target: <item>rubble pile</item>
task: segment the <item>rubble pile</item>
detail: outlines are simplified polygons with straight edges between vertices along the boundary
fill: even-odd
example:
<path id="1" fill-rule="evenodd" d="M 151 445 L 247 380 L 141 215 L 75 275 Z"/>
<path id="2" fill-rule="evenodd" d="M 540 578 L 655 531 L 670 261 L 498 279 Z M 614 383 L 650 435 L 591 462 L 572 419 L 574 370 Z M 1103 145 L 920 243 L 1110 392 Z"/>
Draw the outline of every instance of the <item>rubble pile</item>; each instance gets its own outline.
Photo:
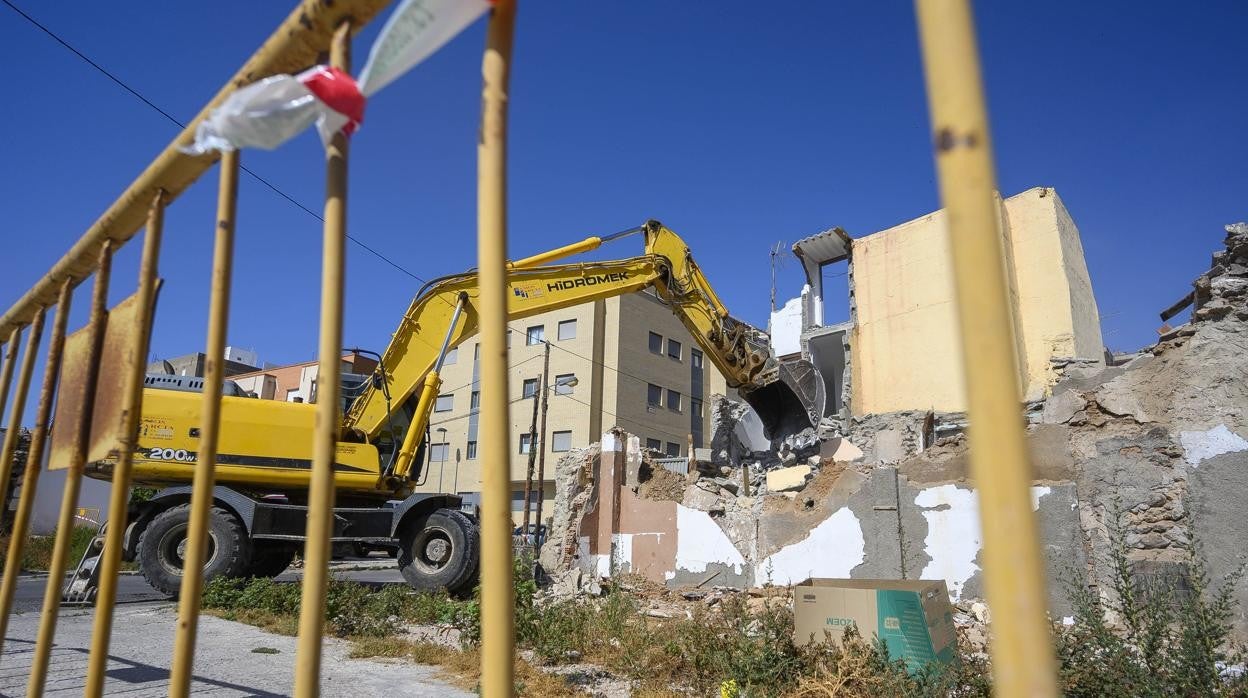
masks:
<path id="1" fill-rule="evenodd" d="M 604 435 L 604 445 L 570 453 L 560 461 L 551 543 L 542 550 L 542 564 L 567 593 L 601 588 L 602 580 L 620 574 L 638 575 L 671 589 L 747 588 L 796 584 L 809 577 L 945 579 L 966 627 L 985 622 L 977 494 L 968 467 L 965 414 L 914 411 L 839 417 L 774 444 L 765 437 L 757 417 L 745 405 L 715 396 L 710 449 L 697 449 L 686 474 L 666 470 L 623 431 Z M 1070 615 L 1066 592 L 1071 570 L 1080 571 L 1104 594 L 1112 593 L 1110 555 L 1120 530 L 1133 576 L 1167 582 L 1180 578 L 1198 540 L 1214 580 L 1237 570 L 1248 528 L 1248 380 L 1248 224 L 1228 225 L 1224 249 L 1214 254 L 1210 270 L 1194 282 L 1191 322 L 1164 330 L 1157 344 L 1130 355 L 1054 360 L 1051 394 L 1025 407 L 1033 466 L 1032 499 L 1046 556 L 1051 612 L 1055 619 Z M 1241 608 L 1248 608 L 1248 584 L 1236 590 Z M 1248 638 L 1248 619 L 1237 618 L 1239 638 Z"/>

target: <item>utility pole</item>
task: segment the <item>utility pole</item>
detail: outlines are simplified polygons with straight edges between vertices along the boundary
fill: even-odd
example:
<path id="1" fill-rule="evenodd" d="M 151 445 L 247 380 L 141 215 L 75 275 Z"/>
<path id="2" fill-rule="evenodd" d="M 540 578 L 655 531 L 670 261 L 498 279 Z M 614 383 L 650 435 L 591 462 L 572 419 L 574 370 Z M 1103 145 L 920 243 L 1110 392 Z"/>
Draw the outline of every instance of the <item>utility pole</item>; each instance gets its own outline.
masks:
<path id="1" fill-rule="evenodd" d="M 537 439 L 536 435 L 538 418 L 539 392 L 544 391 L 544 385 L 546 378 L 545 374 L 538 377 L 538 387 L 532 396 L 533 402 L 533 410 L 531 423 L 527 469 L 524 493 L 522 535 L 527 536 L 529 531 L 531 491 L 533 482 Z"/>
<path id="2" fill-rule="evenodd" d="M 543 376 L 541 383 L 541 401 L 540 450 L 538 456 L 538 497 L 536 507 L 536 522 L 540 533 L 542 522 L 542 507 L 544 496 L 544 474 L 545 448 L 546 420 L 548 399 L 546 385 L 546 377 L 549 373 L 550 343 L 545 341 Z M 539 540 L 535 536 L 535 548 Z"/>

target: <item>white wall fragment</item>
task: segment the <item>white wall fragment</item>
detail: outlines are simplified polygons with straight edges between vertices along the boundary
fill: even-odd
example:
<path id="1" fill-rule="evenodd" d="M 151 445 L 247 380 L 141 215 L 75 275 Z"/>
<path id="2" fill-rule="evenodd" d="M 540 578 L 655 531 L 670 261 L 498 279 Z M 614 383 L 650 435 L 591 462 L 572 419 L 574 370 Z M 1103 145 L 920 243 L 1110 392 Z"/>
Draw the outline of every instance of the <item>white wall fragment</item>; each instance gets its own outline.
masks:
<path id="1" fill-rule="evenodd" d="M 769 583 L 776 585 L 787 585 L 799 583 L 813 577 L 830 578 L 848 578 L 853 569 L 865 560 L 865 543 L 859 519 L 848 508 L 842 507 L 808 533 L 807 538 L 787 546 L 767 557 L 755 566 L 754 584 L 759 586 Z"/>
<path id="2" fill-rule="evenodd" d="M 1206 431 L 1180 431 L 1180 440 L 1185 452 L 1185 460 L 1189 465 L 1196 467 L 1204 460 L 1218 455 L 1248 450 L 1248 440 L 1231 431 L 1225 424 L 1221 424 L 1214 428 Z"/>
<path id="3" fill-rule="evenodd" d="M 975 561 L 982 546 L 982 539 L 979 521 L 978 492 L 960 488 L 953 483 L 924 489 L 915 497 L 915 505 L 921 508 L 928 525 L 928 531 L 924 543 L 925 551 L 931 559 L 921 573 L 921 579 L 945 579 L 953 600 L 959 600 L 964 584 L 981 569 Z M 1031 488 L 1032 505 L 1033 511 L 1038 509 L 1040 498 L 1052 492 L 1050 487 L 1036 486 Z"/>
<path id="4" fill-rule="evenodd" d="M 677 545 L 675 566 L 678 570 L 696 573 L 705 572 L 709 564 L 720 564 L 732 566 L 735 573 L 740 574 L 746 562 L 744 558 L 723 531 L 711 518 L 708 513 L 677 504 Z"/>

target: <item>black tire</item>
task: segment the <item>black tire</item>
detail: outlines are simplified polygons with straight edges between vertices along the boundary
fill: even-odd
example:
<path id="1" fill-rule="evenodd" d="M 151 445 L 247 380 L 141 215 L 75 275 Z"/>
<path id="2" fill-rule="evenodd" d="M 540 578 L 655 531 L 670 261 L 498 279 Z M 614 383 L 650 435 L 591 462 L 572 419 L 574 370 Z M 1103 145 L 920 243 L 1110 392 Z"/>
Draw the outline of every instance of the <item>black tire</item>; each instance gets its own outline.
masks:
<path id="1" fill-rule="evenodd" d="M 252 577 L 266 577 L 270 578 L 278 576 L 290 566 L 297 552 L 295 547 L 287 544 L 258 541 L 253 544 L 251 561 L 245 574 Z"/>
<path id="2" fill-rule="evenodd" d="M 143 575 L 152 587 L 171 598 L 178 597 L 182 579 L 182 564 L 189 518 L 190 504 L 182 504 L 166 510 L 155 516 L 141 533 L 138 546 L 138 560 Z M 231 512 L 214 506 L 209 517 L 209 542 L 203 576 L 205 582 L 220 576 L 236 577 L 245 575 L 250 562 L 251 543 L 241 522 Z"/>
<path id="3" fill-rule="evenodd" d="M 431 590 L 444 589 L 453 594 L 470 592 L 476 578 L 480 553 L 479 529 L 475 523 L 461 512 L 449 509 L 438 509 L 424 519 L 413 521 L 400 532 L 398 565 L 407 583 L 417 590 Z"/>

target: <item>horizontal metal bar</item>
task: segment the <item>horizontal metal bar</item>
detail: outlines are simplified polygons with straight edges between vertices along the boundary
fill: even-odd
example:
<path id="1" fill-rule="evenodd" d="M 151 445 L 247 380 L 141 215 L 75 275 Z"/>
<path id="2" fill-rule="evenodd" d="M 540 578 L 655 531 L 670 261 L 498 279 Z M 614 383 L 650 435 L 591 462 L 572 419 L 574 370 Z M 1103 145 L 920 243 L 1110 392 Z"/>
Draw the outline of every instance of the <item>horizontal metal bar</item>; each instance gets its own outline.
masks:
<path id="1" fill-rule="evenodd" d="M 190 156 L 179 149 L 191 143 L 199 123 L 238 88 L 270 75 L 297 72 L 317 62 L 320 55 L 328 50 L 333 32 L 345 19 L 350 18 L 354 28 L 362 27 L 388 4 L 390 0 L 303 0 L 270 37 L 185 128 L 86 231 L 63 257 L 0 318 L 0 336 L 7 336 L 18 326 L 29 324 L 38 309 L 54 304 L 64 281 L 69 279 L 76 285 L 88 276 L 96 266 L 102 244 L 107 238 L 114 241 L 114 253 L 144 225 L 150 203 L 161 189 L 170 203 L 216 162 L 218 155 Z"/>

